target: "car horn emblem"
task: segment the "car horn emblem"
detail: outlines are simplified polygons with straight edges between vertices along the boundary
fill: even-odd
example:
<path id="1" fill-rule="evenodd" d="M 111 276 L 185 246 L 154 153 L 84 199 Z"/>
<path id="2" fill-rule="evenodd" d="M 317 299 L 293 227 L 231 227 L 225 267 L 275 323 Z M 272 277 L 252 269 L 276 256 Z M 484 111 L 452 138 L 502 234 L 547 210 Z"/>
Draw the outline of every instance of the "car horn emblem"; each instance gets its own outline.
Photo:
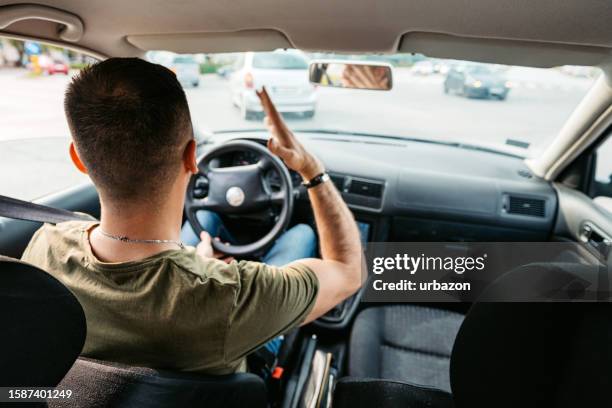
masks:
<path id="1" fill-rule="evenodd" d="M 243 191 L 240 187 L 232 186 L 234 187 L 229 188 L 226 193 L 226 199 L 229 205 L 233 206 L 234 207 L 238 207 L 243 204 L 243 203 L 245 199 L 245 195 Z"/>

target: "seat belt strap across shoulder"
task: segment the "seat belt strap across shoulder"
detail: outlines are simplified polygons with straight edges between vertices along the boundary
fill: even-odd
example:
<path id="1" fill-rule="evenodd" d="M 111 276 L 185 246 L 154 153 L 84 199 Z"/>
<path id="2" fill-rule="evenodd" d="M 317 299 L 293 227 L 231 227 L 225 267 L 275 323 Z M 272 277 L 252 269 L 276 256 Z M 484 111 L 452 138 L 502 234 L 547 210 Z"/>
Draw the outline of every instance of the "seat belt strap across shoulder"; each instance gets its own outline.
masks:
<path id="1" fill-rule="evenodd" d="M 85 221 L 96 220 L 89 214 L 77 213 L 70 211 L 51 207 L 0 195 L 0 216 L 8 218 L 31 221 L 55 224 L 67 221 L 74 221 L 76 220 Z"/>

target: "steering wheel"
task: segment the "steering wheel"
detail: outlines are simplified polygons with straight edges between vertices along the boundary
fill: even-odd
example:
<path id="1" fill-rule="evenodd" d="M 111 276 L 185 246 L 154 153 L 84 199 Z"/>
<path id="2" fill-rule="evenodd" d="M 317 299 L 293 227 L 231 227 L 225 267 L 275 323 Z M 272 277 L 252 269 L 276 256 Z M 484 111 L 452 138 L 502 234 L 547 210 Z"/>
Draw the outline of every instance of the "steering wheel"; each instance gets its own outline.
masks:
<path id="1" fill-rule="evenodd" d="M 289 171 L 280 159 L 259 143 L 247 140 L 233 140 L 213 148 L 198 160 L 199 173 L 193 176 L 188 185 L 185 206 L 187 218 L 198 237 L 204 229 L 195 215 L 200 210 L 207 210 L 224 215 L 253 214 L 268 209 L 272 205 L 283 205 L 274 225 L 268 233 L 256 241 L 245 245 L 229 245 L 217 240 L 212 240 L 212 246 L 216 250 L 232 256 L 246 256 L 259 252 L 274 242 L 287 227 L 291 218 L 294 202 L 293 187 Z M 227 153 L 248 151 L 256 153 L 260 159 L 256 164 L 228 167 L 215 167 L 210 165 L 212 161 Z M 272 191 L 265 181 L 265 174 L 272 169 L 276 170 L 280 176 L 280 191 Z"/>

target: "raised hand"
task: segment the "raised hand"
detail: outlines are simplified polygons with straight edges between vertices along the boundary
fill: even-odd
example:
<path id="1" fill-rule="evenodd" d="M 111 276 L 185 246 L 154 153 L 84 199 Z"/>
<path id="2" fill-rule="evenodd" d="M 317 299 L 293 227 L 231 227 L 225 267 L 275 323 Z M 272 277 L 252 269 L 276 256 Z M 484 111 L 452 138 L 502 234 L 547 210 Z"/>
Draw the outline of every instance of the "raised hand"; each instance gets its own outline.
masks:
<path id="1" fill-rule="evenodd" d="M 270 132 L 271 136 L 268 142 L 268 148 L 274 154 L 280 157 L 289 168 L 299 173 L 304 180 L 309 180 L 323 172 L 324 168 L 320 161 L 314 156 L 308 152 L 286 125 L 281 116 L 276 109 L 264 87 L 261 91 L 256 92 L 261 101 L 265 114 L 264 123 Z"/>

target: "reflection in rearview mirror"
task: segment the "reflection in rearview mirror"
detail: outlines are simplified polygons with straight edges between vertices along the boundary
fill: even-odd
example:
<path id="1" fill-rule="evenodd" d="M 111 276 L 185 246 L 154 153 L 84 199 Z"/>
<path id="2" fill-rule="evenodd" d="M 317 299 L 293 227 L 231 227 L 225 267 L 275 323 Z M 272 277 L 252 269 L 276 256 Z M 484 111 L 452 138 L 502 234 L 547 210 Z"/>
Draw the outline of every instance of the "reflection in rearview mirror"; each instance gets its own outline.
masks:
<path id="1" fill-rule="evenodd" d="M 392 87 L 392 70 L 390 65 L 378 63 L 377 64 L 348 62 L 318 61 L 310 63 L 309 74 L 311 83 L 323 86 L 356 89 L 379 90 L 390 90 Z"/>

